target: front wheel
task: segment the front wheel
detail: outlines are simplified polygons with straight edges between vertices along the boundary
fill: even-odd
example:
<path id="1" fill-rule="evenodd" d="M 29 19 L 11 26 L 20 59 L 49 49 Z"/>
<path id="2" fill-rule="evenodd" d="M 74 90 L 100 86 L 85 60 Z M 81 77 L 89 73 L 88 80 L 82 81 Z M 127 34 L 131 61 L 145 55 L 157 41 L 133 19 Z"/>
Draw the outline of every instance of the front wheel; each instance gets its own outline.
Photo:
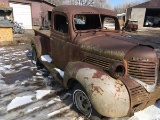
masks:
<path id="1" fill-rule="evenodd" d="M 87 117 L 89 118 L 93 116 L 99 116 L 99 115 L 95 110 L 92 105 L 83 87 L 79 84 L 75 85 L 75 86 L 73 90 L 73 95 L 72 93 L 73 102 L 74 106 L 78 109 L 77 110 Z"/>

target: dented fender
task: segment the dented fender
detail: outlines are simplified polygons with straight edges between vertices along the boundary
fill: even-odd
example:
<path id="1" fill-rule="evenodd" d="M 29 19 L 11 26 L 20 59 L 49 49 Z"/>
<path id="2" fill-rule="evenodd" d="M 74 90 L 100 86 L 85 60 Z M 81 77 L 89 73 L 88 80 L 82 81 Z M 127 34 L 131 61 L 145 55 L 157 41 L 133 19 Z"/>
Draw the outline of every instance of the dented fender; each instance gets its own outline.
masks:
<path id="1" fill-rule="evenodd" d="M 106 72 L 99 68 L 90 64 L 78 61 L 79 62 L 73 62 L 68 64 L 65 71 L 64 82 L 65 87 L 67 87 L 68 80 L 70 79 L 74 79 L 78 81 L 84 88 L 85 89 L 92 104 L 97 112 L 104 116 L 109 117 L 122 117 L 127 116 L 130 109 L 130 101 L 129 94 L 125 86 L 121 80 L 117 80 L 109 76 Z"/>

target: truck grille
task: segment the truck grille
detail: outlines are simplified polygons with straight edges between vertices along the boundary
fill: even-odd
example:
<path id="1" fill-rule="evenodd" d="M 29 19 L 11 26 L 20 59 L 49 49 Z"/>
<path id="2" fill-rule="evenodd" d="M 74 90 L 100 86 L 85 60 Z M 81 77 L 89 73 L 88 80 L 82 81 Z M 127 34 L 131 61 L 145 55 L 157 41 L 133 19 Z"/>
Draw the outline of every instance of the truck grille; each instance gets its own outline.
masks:
<path id="1" fill-rule="evenodd" d="M 131 91 L 130 95 L 131 93 L 131 104 L 132 108 L 135 112 L 143 109 L 148 101 L 149 99 L 148 95 L 145 89 L 141 86 L 138 86 L 129 90 Z"/>
<path id="2" fill-rule="evenodd" d="M 88 53 L 84 53 L 84 57 L 83 61 L 88 63 L 99 67 L 105 70 L 108 70 L 109 68 L 109 64 L 112 62 L 118 61 L 116 60 L 110 59 L 102 57 Z"/>
<path id="3" fill-rule="evenodd" d="M 128 75 L 130 75 L 132 77 L 136 78 L 149 85 L 151 85 L 155 83 L 155 74 L 156 64 L 152 62 L 132 61 L 128 61 Z"/>

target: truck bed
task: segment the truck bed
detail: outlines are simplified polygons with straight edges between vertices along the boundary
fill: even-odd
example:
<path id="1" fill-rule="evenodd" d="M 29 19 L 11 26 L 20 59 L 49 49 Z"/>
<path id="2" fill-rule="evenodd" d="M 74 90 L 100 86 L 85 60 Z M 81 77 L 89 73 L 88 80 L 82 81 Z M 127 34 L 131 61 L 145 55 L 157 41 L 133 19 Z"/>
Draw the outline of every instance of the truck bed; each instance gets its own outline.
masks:
<path id="1" fill-rule="evenodd" d="M 36 30 L 38 29 L 34 30 L 35 32 L 35 36 L 40 35 L 40 36 L 44 36 L 44 35 L 48 37 L 50 37 L 51 31 L 49 30 Z"/>
<path id="2" fill-rule="evenodd" d="M 41 38 L 40 37 L 41 41 L 40 45 L 41 43 L 41 46 L 39 50 L 41 51 L 40 55 L 51 55 L 50 41 L 50 35 L 51 31 L 49 30 L 36 30 L 38 29 L 34 30 L 35 32 L 35 36 L 40 36 Z"/>

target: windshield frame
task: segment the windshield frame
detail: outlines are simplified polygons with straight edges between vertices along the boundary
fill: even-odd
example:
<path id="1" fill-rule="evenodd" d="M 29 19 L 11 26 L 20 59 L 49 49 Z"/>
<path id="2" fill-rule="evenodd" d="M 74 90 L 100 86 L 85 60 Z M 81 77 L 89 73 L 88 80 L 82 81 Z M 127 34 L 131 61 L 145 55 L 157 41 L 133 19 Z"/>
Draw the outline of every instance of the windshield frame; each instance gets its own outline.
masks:
<path id="1" fill-rule="evenodd" d="M 92 29 L 84 30 L 77 30 L 74 22 L 74 16 L 77 15 L 96 15 L 94 14 L 87 14 L 89 13 L 86 14 L 82 13 L 84 14 L 80 13 L 76 13 L 78 14 L 73 14 L 72 17 L 72 21 L 73 31 L 76 33 L 80 33 L 78 32 L 82 33 L 86 33 L 94 31 L 95 32 L 100 32 L 98 31 L 105 32 L 116 32 L 120 31 L 120 28 L 118 18 L 114 16 L 112 16 L 105 14 L 96 14 L 99 16 L 100 24 L 101 28 Z M 102 25 L 103 27 L 103 25 L 101 17 L 101 15 L 108 17 L 113 18 L 115 22 L 115 29 L 113 30 L 103 29 Z"/>

